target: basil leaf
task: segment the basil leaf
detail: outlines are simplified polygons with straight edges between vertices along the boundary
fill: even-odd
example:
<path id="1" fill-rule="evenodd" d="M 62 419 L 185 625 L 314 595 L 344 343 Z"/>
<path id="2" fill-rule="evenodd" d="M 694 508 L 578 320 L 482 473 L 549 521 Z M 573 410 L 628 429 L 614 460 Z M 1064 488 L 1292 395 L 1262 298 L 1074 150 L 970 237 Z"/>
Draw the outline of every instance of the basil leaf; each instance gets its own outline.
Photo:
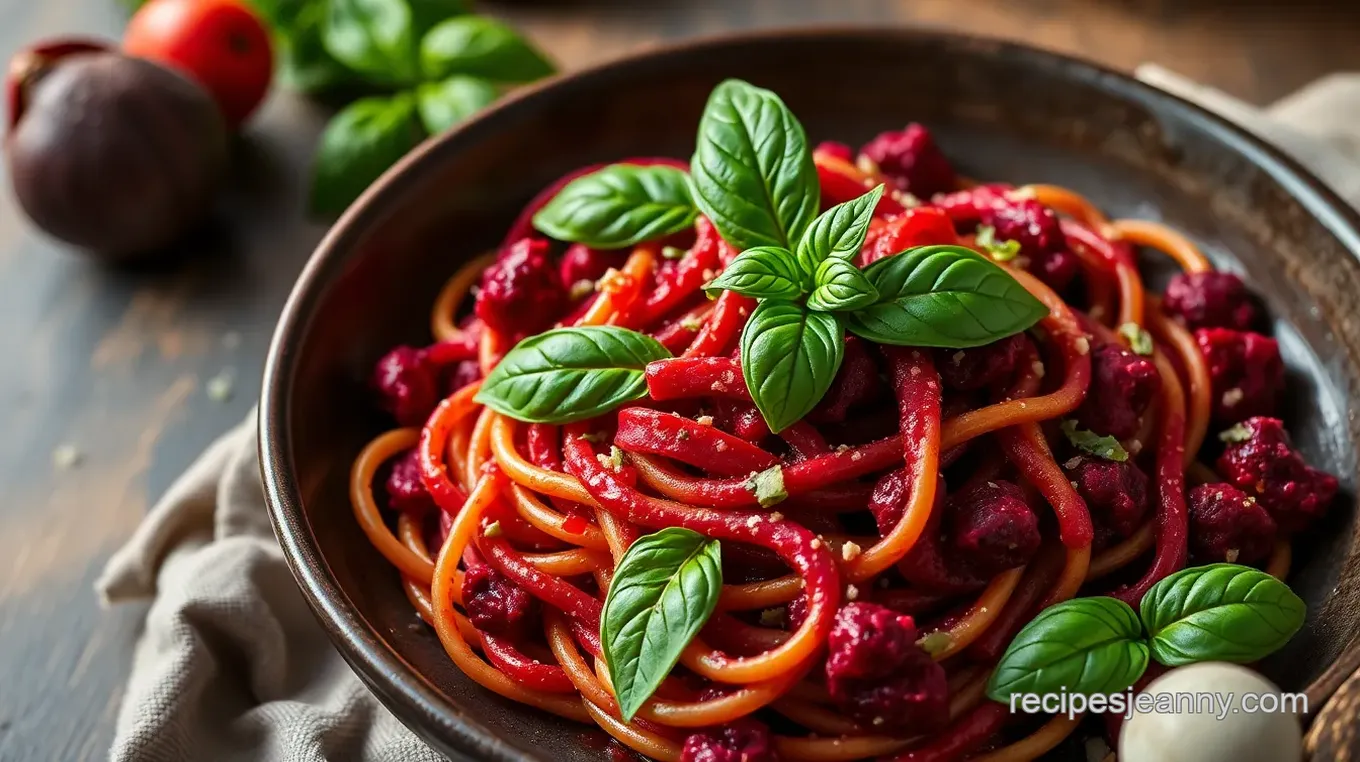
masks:
<path id="1" fill-rule="evenodd" d="M 325 5 L 319 0 L 248 0 L 247 4 L 260 18 L 274 28 L 286 27 L 303 12 L 306 7 Z"/>
<path id="2" fill-rule="evenodd" d="M 462 16 L 468 13 L 468 3 L 464 0 L 405 0 L 411 8 L 412 24 L 412 39 L 414 46 L 415 61 L 419 62 L 419 43 L 440 23 L 452 18 Z"/>
<path id="3" fill-rule="evenodd" d="M 856 310 L 874 303 L 879 299 L 879 292 L 859 268 L 849 261 L 839 258 L 828 258 L 818 266 L 815 279 L 816 286 L 807 302 L 809 308 L 818 311 L 847 311 Z"/>
<path id="4" fill-rule="evenodd" d="M 408 94 L 399 94 L 390 98 L 374 97 L 357 100 L 338 113 L 327 126 L 322 134 L 314 161 L 310 204 L 313 211 L 320 214 L 332 214 L 342 211 L 388 168 L 418 143 L 423 135 L 417 120 L 414 98 Z"/>
<path id="5" fill-rule="evenodd" d="M 521 340 L 485 379 L 476 401 L 514 419 L 527 422 L 562 423 L 594 417 L 646 394 L 644 370 L 648 362 L 671 357 L 670 353 L 654 338 L 612 325 L 556 329 Z"/>
<path id="6" fill-rule="evenodd" d="M 1005 262 L 1012 260 L 1020 253 L 1021 245 L 1017 240 L 1009 240 L 1000 241 L 996 239 L 996 232 L 994 226 L 984 226 L 977 227 L 975 240 L 976 244 L 987 252 L 994 261 Z"/>
<path id="7" fill-rule="evenodd" d="M 1151 356 L 1154 352 L 1154 344 L 1151 335 L 1137 323 L 1127 322 L 1118 327 L 1118 334 L 1125 338 L 1128 343 L 1130 350 L 1136 354 L 1144 356 Z"/>
<path id="8" fill-rule="evenodd" d="M 1070 443 L 1078 449 L 1090 454 L 1110 461 L 1121 462 L 1127 461 L 1129 456 L 1127 452 L 1116 438 L 1108 435 L 1102 436 L 1088 430 L 1078 430 L 1076 420 L 1068 419 L 1062 422 L 1060 428 Z"/>
<path id="9" fill-rule="evenodd" d="M 409 84 L 417 79 L 417 65 L 411 6 L 404 0 L 327 0 L 329 12 L 325 21 L 322 37 L 326 50 L 339 61 L 376 82 L 387 84 Z"/>
<path id="10" fill-rule="evenodd" d="M 281 3 L 274 7 L 269 19 L 274 30 L 272 37 L 278 58 L 277 75 L 282 86 L 302 93 L 315 93 L 354 83 L 359 77 L 328 52 L 323 43 L 323 30 L 328 11 L 326 3 L 310 0 L 306 2 Z"/>
<path id="11" fill-rule="evenodd" d="M 691 175 L 696 205 L 712 222 L 727 242 L 740 250 L 766 245 L 792 249 L 818 210 L 820 188 L 804 130 L 776 94 L 739 80 L 727 80 L 712 91 L 700 122 Z"/>
<path id="12" fill-rule="evenodd" d="M 952 245 L 922 246 L 876 261 L 863 272 L 880 293 L 879 302 L 847 315 L 848 330 L 871 341 L 897 345 L 960 348 L 976 347 L 1025 330 L 1047 315 L 1049 310 L 1002 268 L 967 247 Z"/>
<path id="13" fill-rule="evenodd" d="M 884 191 L 884 185 L 880 185 L 856 199 L 833 206 L 814 220 L 798 242 L 796 253 L 798 265 L 809 279 L 816 274 L 821 263 L 829 257 L 851 260 L 858 254 L 864 243 L 875 208 Z"/>
<path id="14" fill-rule="evenodd" d="M 417 105 L 423 126 L 428 133 L 437 134 L 470 117 L 494 101 L 499 96 L 496 87 L 486 80 L 465 76 L 455 75 L 441 81 L 422 84 L 416 88 Z"/>
<path id="15" fill-rule="evenodd" d="M 553 74 L 554 66 L 536 49 L 510 27 L 494 19 L 481 16 L 465 16 L 444 21 L 430 30 L 420 42 L 420 64 L 426 77 L 441 78 L 454 74 L 465 74 L 498 82 L 515 83 L 528 82 Z"/>
<path id="16" fill-rule="evenodd" d="M 600 640 L 624 721 L 630 721 L 675 665 L 685 647 L 713 613 L 722 587 L 721 544 L 685 528 L 673 527 L 640 538 L 634 542 L 620 560 L 607 593 L 601 623 Z"/>
<path id="17" fill-rule="evenodd" d="M 743 252 L 730 263 L 717 278 L 705 286 L 705 290 L 711 297 L 721 290 L 729 290 L 752 298 L 793 300 L 803 294 L 801 278 L 791 252 L 777 247 L 756 247 Z"/>
<path id="18" fill-rule="evenodd" d="M 1263 658 L 1284 646 L 1303 624 L 1306 611 L 1305 603 L 1284 583 L 1272 576 L 1254 568 L 1224 563 L 1186 569 L 1166 577 L 1151 588 L 1141 601 L 1141 616 L 1151 638 L 1151 652 L 1154 659 L 1168 667 L 1204 661 L 1253 662 Z"/>
<path id="19" fill-rule="evenodd" d="M 754 474 L 747 480 L 746 487 L 756 496 L 759 506 L 768 508 L 785 500 L 788 496 L 783 475 L 782 466 L 777 464 L 769 468 Z"/>
<path id="20" fill-rule="evenodd" d="M 697 216 L 684 172 L 674 167 L 614 164 L 571 181 L 533 217 L 534 227 L 551 237 L 602 249 L 617 249 L 687 229 Z"/>
<path id="21" fill-rule="evenodd" d="M 744 380 L 758 409 L 773 432 L 781 431 L 810 412 L 826 393 L 842 362 L 844 351 L 844 330 L 836 317 L 828 313 L 812 312 L 800 305 L 785 301 L 769 300 L 760 303 L 750 317 L 742 333 L 740 354 Z"/>
<path id="22" fill-rule="evenodd" d="M 1018 633 L 1002 656 L 987 685 L 987 695 L 995 701 L 1007 703 L 1013 693 L 1040 694 L 1066 692 L 1084 695 L 1118 693 L 1132 686 L 1145 671 L 1149 656 L 1148 646 L 1143 640 L 1142 626 L 1135 611 L 1122 601 L 1107 597 L 1088 597 L 1068 600 L 1043 610 Z"/>

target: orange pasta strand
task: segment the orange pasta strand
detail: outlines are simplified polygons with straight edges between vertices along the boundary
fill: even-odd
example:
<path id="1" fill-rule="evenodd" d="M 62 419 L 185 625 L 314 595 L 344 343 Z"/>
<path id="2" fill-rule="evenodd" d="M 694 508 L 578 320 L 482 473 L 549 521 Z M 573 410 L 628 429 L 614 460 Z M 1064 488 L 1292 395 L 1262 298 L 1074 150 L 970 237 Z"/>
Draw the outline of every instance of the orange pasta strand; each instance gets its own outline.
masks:
<path id="1" fill-rule="evenodd" d="M 1111 227 L 1119 238 L 1134 244 L 1156 249 L 1171 257 L 1187 273 L 1212 271 L 1212 266 L 1196 246 L 1180 233 L 1160 223 L 1142 220 L 1123 219 L 1113 222 Z"/>

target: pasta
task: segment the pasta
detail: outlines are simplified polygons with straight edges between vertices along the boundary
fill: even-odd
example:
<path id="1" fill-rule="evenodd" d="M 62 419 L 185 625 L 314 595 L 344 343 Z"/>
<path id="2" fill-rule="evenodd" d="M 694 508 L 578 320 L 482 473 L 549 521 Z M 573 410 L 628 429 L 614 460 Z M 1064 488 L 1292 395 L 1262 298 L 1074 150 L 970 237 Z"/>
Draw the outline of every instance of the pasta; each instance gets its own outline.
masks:
<path id="1" fill-rule="evenodd" d="M 820 402 L 783 428 L 774 425 L 748 379 L 749 324 L 760 300 L 735 290 L 705 293 L 742 253 L 706 214 L 620 247 L 574 245 L 562 254 L 534 229 L 544 208 L 599 166 L 574 173 L 540 194 L 520 216 L 500 248 L 453 274 L 433 307 L 433 346 L 397 348 L 380 363 L 374 382 L 398 426 L 375 437 L 353 462 L 351 494 L 355 515 L 373 545 L 401 575 L 407 596 L 462 671 L 489 691 L 567 719 L 596 725 L 623 746 L 662 762 L 688 761 L 703 744 L 748 743 L 751 760 L 1032 760 L 1054 747 L 1078 725 L 1064 716 L 1026 727 L 983 693 L 988 674 L 1014 636 L 1039 610 L 1079 595 L 1107 594 L 1132 603 L 1191 559 L 1251 563 L 1283 576 L 1298 523 L 1277 513 L 1262 537 L 1226 537 L 1222 511 L 1255 509 L 1254 496 L 1225 508 L 1232 475 L 1195 460 L 1218 446 L 1211 425 L 1255 436 L 1269 407 L 1226 418 L 1222 406 L 1250 394 L 1251 375 L 1227 390 L 1203 331 L 1248 330 L 1204 315 L 1236 287 L 1184 236 L 1156 221 L 1110 219 L 1075 191 L 1049 185 L 973 184 L 957 176 L 918 124 L 854 151 L 827 143 L 810 152 L 823 209 L 886 185 L 848 261 L 870 273 L 874 263 L 932 246 L 958 247 L 995 265 L 1043 308 L 1032 327 L 972 347 L 899 346 L 851 337 Z M 639 538 L 671 527 L 720 545 L 722 584 L 706 622 L 678 653 L 678 663 L 626 722 L 601 627 L 621 563 Z M 482 396 L 508 351 L 554 327 L 612 327 L 650 338 L 669 355 L 636 372 L 646 390 L 604 412 L 558 423 L 517 419 Z M 871 685 L 828 678 L 828 660 L 858 658 L 840 644 L 854 615 L 913 629 L 914 665 Z M 871 691 L 917 691 L 938 704 L 937 722 L 913 726 L 862 711 Z M 1138 272 L 1136 248 L 1168 257 L 1182 269 L 1178 292 L 1151 296 Z M 629 158 L 616 167 L 689 169 L 684 162 Z M 574 400 L 589 391 L 583 380 L 558 395 Z M 1205 274 L 1226 279 L 1196 286 Z"/>

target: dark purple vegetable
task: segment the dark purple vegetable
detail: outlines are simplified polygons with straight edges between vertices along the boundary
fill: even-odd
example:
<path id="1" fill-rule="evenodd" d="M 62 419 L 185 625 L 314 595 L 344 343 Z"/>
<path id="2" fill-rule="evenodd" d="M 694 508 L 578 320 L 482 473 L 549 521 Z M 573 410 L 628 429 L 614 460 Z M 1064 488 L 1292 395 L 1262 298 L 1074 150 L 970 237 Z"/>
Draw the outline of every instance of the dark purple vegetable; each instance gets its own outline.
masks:
<path id="1" fill-rule="evenodd" d="M 229 134 L 217 107 L 205 90 L 181 75 L 153 63 L 101 49 L 99 42 L 63 41 L 23 50 L 11 62 L 8 85 L 9 127 L 4 146 L 15 194 L 21 206 L 37 225 L 55 237 L 110 259 L 125 260 L 160 249 L 204 218 L 223 179 L 227 163 Z"/>

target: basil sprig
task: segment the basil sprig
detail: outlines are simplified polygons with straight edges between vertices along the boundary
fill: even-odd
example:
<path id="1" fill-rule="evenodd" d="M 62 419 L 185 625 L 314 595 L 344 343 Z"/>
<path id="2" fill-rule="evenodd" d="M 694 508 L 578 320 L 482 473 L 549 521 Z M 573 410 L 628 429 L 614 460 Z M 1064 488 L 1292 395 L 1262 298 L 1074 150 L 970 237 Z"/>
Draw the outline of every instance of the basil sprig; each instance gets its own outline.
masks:
<path id="1" fill-rule="evenodd" d="M 1065 688 L 1067 692 L 1084 694 L 1121 692 L 1131 686 L 1146 670 L 1150 651 L 1142 636 L 1142 627 L 1137 614 L 1128 604 L 1110 597 L 1089 597 L 1072 599 L 1047 608 L 1023 628 L 1006 650 L 988 682 L 987 693 L 994 700 L 1007 702 L 1012 693 L 1056 693 Z"/>
<path id="2" fill-rule="evenodd" d="M 1305 603 L 1282 582 L 1257 569 L 1233 564 L 1215 564 L 1182 570 L 1159 581 L 1142 597 L 1139 613 L 1118 599 L 1105 597 L 1077 598 L 1048 607 L 1021 630 L 1000 659 L 986 689 L 989 697 L 1004 704 L 1015 693 L 1119 693 L 1131 687 L 1145 671 L 1149 658 L 1170 667 L 1206 661 L 1256 662 L 1282 647 L 1303 626 L 1306 610 Z"/>
<path id="3" fill-rule="evenodd" d="M 722 586 L 721 545 L 689 529 L 671 527 L 635 540 L 620 560 L 610 584 L 601 620 L 600 639 L 623 720 L 629 722 L 675 665 L 685 647 L 714 612 Z"/>
<path id="4" fill-rule="evenodd" d="M 846 330 L 882 344 L 963 348 L 984 344 L 1027 329 L 1048 313 L 1044 306 L 995 263 L 962 246 L 942 246 L 908 250 L 861 270 L 853 263 L 863 246 L 884 186 L 818 214 L 820 187 L 803 127 L 776 94 L 738 80 L 727 80 L 713 90 L 701 119 L 690 175 L 694 201 L 728 243 L 743 251 L 706 289 L 710 294 L 727 289 L 762 301 L 742 332 L 742 372 L 755 404 L 773 431 L 780 431 L 817 406 L 840 366 Z"/>
<path id="5" fill-rule="evenodd" d="M 556 329 L 524 339 L 511 350 L 485 379 L 474 400 L 519 421 L 542 423 L 563 423 L 595 417 L 646 394 L 645 367 L 649 362 L 670 357 L 670 353 L 652 337 L 611 325 Z"/>
<path id="6" fill-rule="evenodd" d="M 691 226 L 697 214 L 684 172 L 673 167 L 614 164 L 571 181 L 546 205 L 533 216 L 533 224 L 540 231 L 552 237 L 601 249 L 622 248 L 677 232 Z"/>
<path id="7" fill-rule="evenodd" d="M 315 214 L 332 214 L 341 211 L 385 170 L 427 136 L 444 131 L 491 103 L 508 86 L 553 74 L 553 65 L 515 30 L 492 18 L 469 14 L 467 0 L 250 0 L 249 4 L 269 26 L 275 49 L 276 82 L 291 90 L 341 97 L 343 106 L 327 126 L 313 161 L 310 207 Z M 406 118 L 414 101 L 418 120 Z M 126 0 L 131 5 L 140 6 L 144 0 Z"/>
<path id="8" fill-rule="evenodd" d="M 1249 663 L 1261 659 L 1283 646 L 1303 625 L 1306 605 L 1285 583 L 1257 569 L 1229 564 L 1214 564 L 1185 570 L 1171 575 L 1155 584 L 1140 602 L 1141 613 L 1148 630 L 1153 658 L 1168 667 L 1209 660 Z"/>

